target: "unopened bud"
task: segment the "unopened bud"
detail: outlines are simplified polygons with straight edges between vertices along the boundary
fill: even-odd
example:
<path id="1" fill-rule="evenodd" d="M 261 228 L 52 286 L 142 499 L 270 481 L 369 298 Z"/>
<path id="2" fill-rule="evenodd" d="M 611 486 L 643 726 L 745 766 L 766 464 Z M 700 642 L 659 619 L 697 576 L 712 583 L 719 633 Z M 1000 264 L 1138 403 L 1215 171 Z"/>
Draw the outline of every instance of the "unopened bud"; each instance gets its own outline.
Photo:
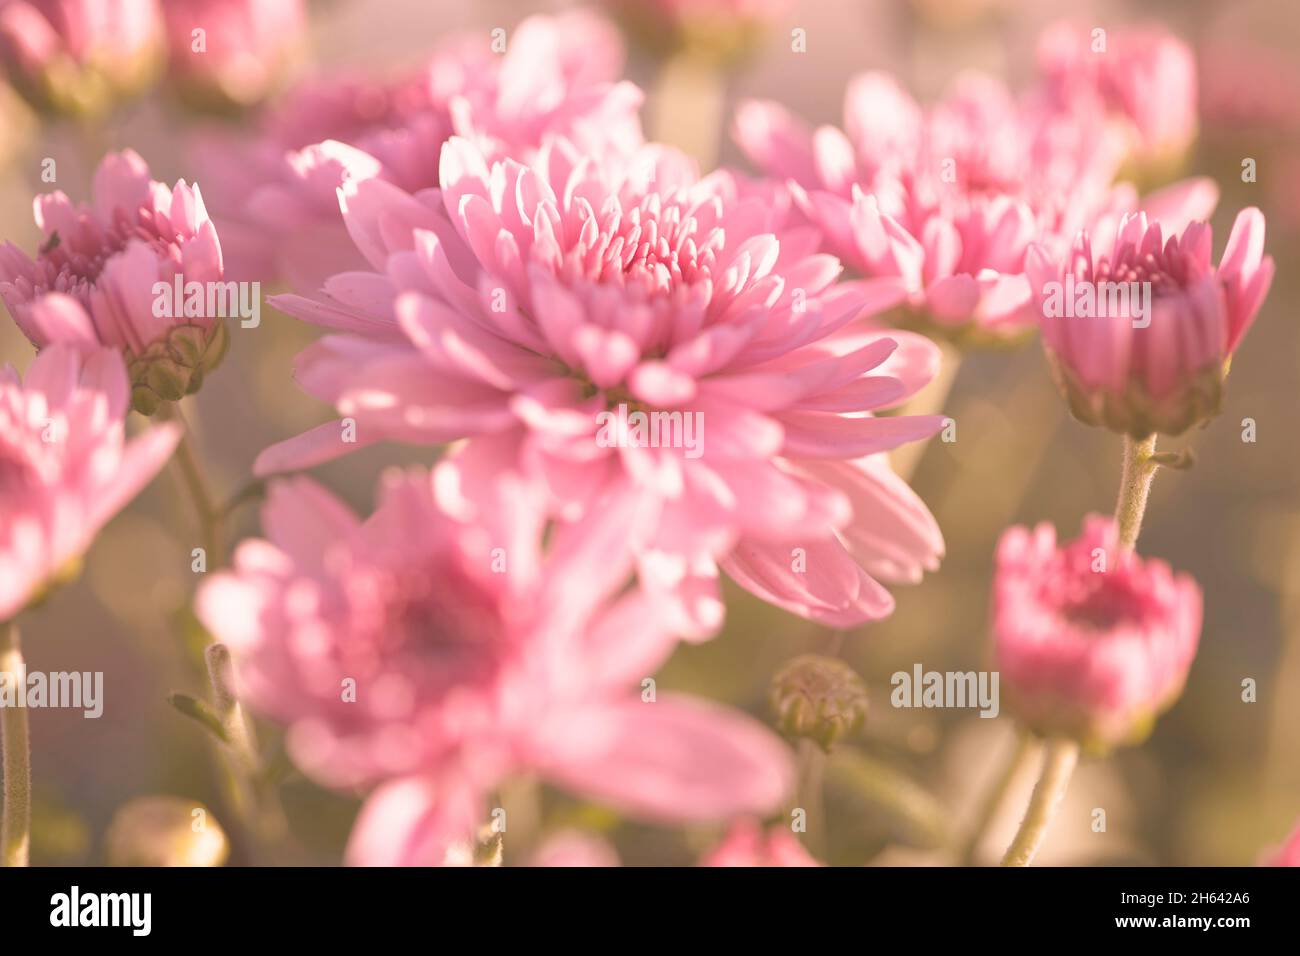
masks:
<path id="1" fill-rule="evenodd" d="M 132 403 L 135 410 L 146 416 L 153 415 L 163 403 L 174 402 L 198 391 L 206 375 L 218 366 L 228 349 L 229 339 L 224 322 L 218 319 L 208 326 L 182 325 L 172 328 L 165 338 L 152 342 L 139 356 L 128 352 L 126 359 L 132 390 Z"/>
<path id="2" fill-rule="evenodd" d="M 802 655 L 791 660 L 774 676 L 769 697 L 777 716 L 779 729 L 788 736 L 813 739 L 826 751 L 839 739 L 860 729 L 865 721 L 868 703 L 866 689 L 856 672 L 842 660 L 816 655 Z"/>

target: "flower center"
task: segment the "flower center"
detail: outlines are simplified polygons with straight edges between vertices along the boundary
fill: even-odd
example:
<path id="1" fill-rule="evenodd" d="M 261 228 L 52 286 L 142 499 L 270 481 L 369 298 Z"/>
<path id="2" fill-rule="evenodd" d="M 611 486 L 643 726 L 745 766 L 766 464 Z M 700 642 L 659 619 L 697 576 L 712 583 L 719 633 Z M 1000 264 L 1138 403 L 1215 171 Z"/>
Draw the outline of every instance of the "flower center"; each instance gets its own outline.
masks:
<path id="1" fill-rule="evenodd" d="M 442 689 L 488 681 L 496 674 L 504 655 L 504 630 L 492 598 L 457 570 L 440 562 L 434 566 L 393 567 L 368 571 L 346 582 L 361 644 L 354 651 L 377 662 L 399 660 L 402 673 L 419 685 Z"/>

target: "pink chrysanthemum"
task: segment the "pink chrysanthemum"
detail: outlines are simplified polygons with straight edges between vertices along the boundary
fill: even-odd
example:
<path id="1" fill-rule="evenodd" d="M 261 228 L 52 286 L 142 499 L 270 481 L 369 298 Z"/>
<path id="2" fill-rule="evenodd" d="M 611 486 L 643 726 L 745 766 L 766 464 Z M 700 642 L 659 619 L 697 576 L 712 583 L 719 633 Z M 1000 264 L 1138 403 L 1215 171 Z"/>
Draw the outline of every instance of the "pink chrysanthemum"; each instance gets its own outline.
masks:
<path id="1" fill-rule="evenodd" d="M 1192 223 L 1176 234 L 1141 213 L 1100 221 L 1095 237 L 1081 233 L 1068 257 L 1058 262 L 1042 249 L 1031 250 L 1028 269 L 1042 323 L 1042 339 L 1060 387 L 1076 417 L 1085 423 L 1104 426 L 1140 438 L 1156 432 L 1174 435 L 1217 414 L 1229 361 L 1262 305 L 1275 272 L 1272 258 L 1264 254 L 1265 222 L 1261 211 L 1251 208 L 1239 212 L 1218 268 L 1212 262 L 1212 231 L 1207 223 Z M 1078 314 L 1090 291 L 1095 305 Z"/>
<path id="2" fill-rule="evenodd" d="M 134 95 L 147 85 L 156 72 L 162 49 L 161 16 L 157 0 L 0 0 L 0 66 L 6 69 L 15 87 L 38 108 L 68 115 L 87 116 L 103 113 L 116 98 Z"/>
<path id="3" fill-rule="evenodd" d="M 382 82 L 353 75 L 313 79 L 295 88 L 271 111 L 256 142 L 232 141 L 229 135 L 199 140 L 205 180 L 219 184 L 213 202 L 224 230 L 240 239 L 234 273 L 263 279 L 283 273 L 294 286 L 314 288 L 332 273 L 363 266 L 340 221 L 336 190 L 345 180 L 380 177 L 412 192 L 437 185 L 440 146 L 453 134 L 472 140 L 490 157 L 529 160 L 548 134 L 564 135 L 592 154 L 632 152 L 643 143 L 638 113 L 643 95 L 633 84 L 618 81 L 623 55 L 617 32 L 606 22 L 582 11 L 553 17 L 531 16 L 506 35 L 504 52 L 493 50 L 489 36 L 457 38 L 444 44 L 423 67 Z"/>
<path id="4" fill-rule="evenodd" d="M 434 444 L 472 436 L 484 467 L 521 468 L 543 484 L 563 520 L 604 512 L 640 558 L 643 584 L 678 598 L 681 630 L 706 635 L 722 617 L 715 582 L 718 561 L 742 585 L 775 604 L 836 627 L 890 614 L 893 598 L 875 579 L 914 581 L 937 564 L 943 542 L 927 509 L 883 462 L 882 452 L 940 430 L 940 417 L 876 417 L 869 412 L 900 403 L 931 379 L 937 358 L 934 347 L 921 337 L 859 329 L 851 321 L 899 301 L 894 280 L 836 285 L 840 263 L 810 250 L 815 238 L 806 230 L 780 230 L 766 201 L 725 172 L 700 180 L 681 154 L 651 146 L 627 164 L 595 164 L 562 141 L 551 141 L 533 166 L 487 161 L 470 143 L 454 138 L 443 151 L 442 191 L 409 195 L 378 179 L 354 183 L 343 190 L 344 221 L 375 272 L 340 274 L 326 283 L 324 299 L 279 296 L 276 306 L 314 324 L 352 333 L 327 337 L 299 357 L 298 382 L 356 422 L 355 443 L 348 444 L 335 424 L 266 451 L 256 466 L 262 473 L 307 466 L 381 439 Z M 642 427 L 653 413 L 671 438 L 658 441 Z"/>
<path id="5" fill-rule="evenodd" d="M 1186 44 L 1162 28 L 1150 27 L 1113 31 L 1061 22 L 1048 27 L 1039 38 L 1038 65 L 1046 93 L 1057 108 L 1071 110 L 1100 108 L 1121 123 L 1131 151 L 1142 161 L 1158 164 L 1176 164 L 1194 140 L 1197 130 L 1197 73 L 1194 55 Z"/>
<path id="6" fill-rule="evenodd" d="M 752 819 L 741 819 L 733 824 L 723 841 L 706 855 L 700 864 L 709 867 L 816 867 L 822 865 L 810 855 L 790 829 L 783 825 L 764 827 Z"/>
<path id="7" fill-rule="evenodd" d="M 633 689 L 670 654 L 675 638 L 656 603 L 636 590 L 615 598 L 628 562 L 615 540 L 579 531 L 551 535 L 547 554 L 540 553 L 542 517 L 527 486 L 507 474 L 479 475 L 456 457 L 427 472 L 393 475 L 384 482 L 376 512 L 364 523 L 318 486 L 303 478 L 273 486 L 262 518 L 269 541 L 246 541 L 236 553 L 235 568 L 200 589 L 199 617 L 236 655 L 242 695 L 252 706 L 288 723 L 290 753 L 305 771 L 330 786 L 379 785 L 362 809 L 347 855 L 357 864 L 438 864 L 470 838 L 487 814 L 486 795 L 508 775 L 523 770 L 642 818 L 661 821 L 716 819 L 738 812 L 768 812 L 783 798 L 792 780 L 788 753 L 776 737 L 750 718 L 711 704 L 660 693 L 647 702 Z"/>
<path id="8" fill-rule="evenodd" d="M 846 94 L 844 131 L 826 125 L 814 130 L 776 103 L 751 101 L 741 105 L 735 121 L 735 138 L 751 160 L 766 173 L 789 180 L 804 212 L 821 231 L 826 248 L 865 276 L 898 276 L 907 288 L 909 313 L 902 320 L 987 338 L 1018 334 L 1032 319 L 1023 259 L 1031 242 L 1075 234 L 1106 201 L 1119 158 L 1117 144 L 1077 117 L 1059 115 L 1036 103 L 1018 103 L 997 80 L 978 74 L 962 75 L 944 100 L 925 111 L 888 75 L 870 72 L 851 81 Z"/>
<path id="9" fill-rule="evenodd" d="M 181 94 L 195 104 L 223 109 L 253 105 L 272 93 L 306 41 L 307 18 L 304 0 L 165 0 L 163 11 L 168 40 L 169 76 Z"/>
<path id="10" fill-rule="evenodd" d="M 1045 523 L 1031 530 L 1020 526 L 1007 529 L 999 543 L 992 604 L 995 665 L 1011 707 L 1030 728 L 1045 736 L 1068 736 L 1098 750 L 1144 738 L 1160 713 L 1169 708 L 1181 693 L 1197 649 L 1202 619 L 1202 593 L 1191 576 L 1173 573 L 1165 562 L 1143 558 L 1120 547 L 1114 522 L 1094 514 L 1085 519 L 1082 537 L 1058 548 L 1054 529 Z"/>
<path id="11" fill-rule="evenodd" d="M 121 350 L 126 358 L 137 409 L 150 414 L 160 400 L 176 400 L 197 389 L 206 373 L 220 361 L 226 346 L 224 324 L 214 315 L 185 316 L 182 300 L 160 310 L 157 283 L 173 290 L 178 276 L 184 282 L 210 283 L 223 279 L 222 248 L 198 188 L 180 181 L 172 188 L 151 180 L 147 163 L 132 150 L 106 156 L 95 173 L 92 202 L 76 205 L 60 190 L 35 198 L 35 220 L 45 238 L 35 258 L 29 257 L 9 241 L 0 246 L 0 295 L 21 330 L 38 348 L 64 342 L 87 350 L 105 346 Z M 50 292 L 65 294 L 85 308 L 71 309 L 63 298 L 47 298 Z"/>
<path id="12" fill-rule="evenodd" d="M 11 365 L 0 368 L 0 622 L 9 621 L 47 586 L 65 575 L 88 547 L 102 526 L 133 498 L 166 462 L 180 436 L 174 425 L 155 428 L 127 444 L 124 420 L 128 399 L 127 379 L 119 355 L 108 349 L 94 350 L 85 359 L 70 346 L 53 345 L 35 357 L 23 382 Z M 79 306 L 68 300 L 63 306 L 74 311 Z"/>

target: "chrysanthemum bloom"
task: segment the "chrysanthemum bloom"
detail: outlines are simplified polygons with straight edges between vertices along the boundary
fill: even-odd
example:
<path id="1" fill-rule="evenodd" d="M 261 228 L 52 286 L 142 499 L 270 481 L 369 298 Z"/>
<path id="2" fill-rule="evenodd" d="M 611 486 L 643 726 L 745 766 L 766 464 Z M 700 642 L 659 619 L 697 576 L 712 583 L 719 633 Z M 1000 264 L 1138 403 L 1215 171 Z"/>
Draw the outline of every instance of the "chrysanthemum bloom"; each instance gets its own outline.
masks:
<path id="1" fill-rule="evenodd" d="M 139 92 L 154 78 L 162 53 L 161 15 L 156 0 L 0 0 L 0 65 L 7 70 L 13 84 L 37 109 L 78 116 L 100 114 L 117 99 Z"/>
<path id="2" fill-rule="evenodd" d="M 1039 37 L 1038 66 L 1045 90 L 1058 107 L 1067 109 L 1088 108 L 1098 105 L 1122 124 L 1132 152 L 1140 162 L 1158 167 L 1176 167 L 1197 134 L 1197 75 L 1194 55 L 1185 43 L 1158 26 L 1110 32 L 1100 28 L 1085 28 L 1065 22 L 1052 25 Z"/>
<path id="3" fill-rule="evenodd" d="M 1276 867 L 1300 867 L 1300 824 L 1295 829 L 1281 846 L 1275 848 L 1267 854 L 1261 865 Z"/>
<path id="4" fill-rule="evenodd" d="M 636 503 L 636 522 L 616 530 L 640 556 L 642 584 L 680 599 L 681 629 L 702 636 L 718 625 L 717 562 L 744 587 L 782 607 L 833 626 L 848 627 L 892 612 L 893 598 L 876 580 L 913 581 L 937 565 L 943 543 L 931 515 L 878 454 L 941 429 L 941 417 L 875 417 L 868 412 L 900 403 L 931 379 L 937 358 L 929 341 L 850 326 L 851 320 L 897 302 L 900 288 L 893 280 L 837 285 L 838 261 L 812 252 L 809 230 L 773 230 L 772 206 L 724 172 L 699 180 L 682 154 L 651 146 L 628 164 L 595 164 L 564 141 L 550 141 L 533 167 L 510 161 L 489 164 L 470 143 L 454 138 L 443 151 L 442 191 L 409 195 L 378 179 L 355 183 L 343 191 L 344 220 L 375 272 L 335 275 L 320 299 L 280 296 L 275 306 L 307 321 L 353 334 L 329 336 L 299 356 L 298 382 L 355 422 L 354 442 L 333 423 L 264 452 L 256 466 L 261 473 L 308 466 L 382 439 L 434 444 L 475 436 L 486 467 L 519 467 L 544 485 L 561 518 L 622 513 L 622 502 Z"/>
<path id="5" fill-rule="evenodd" d="M 762 171 L 789 181 L 804 212 L 821 231 L 826 248 L 864 276 L 897 276 L 908 290 L 907 311 L 898 321 L 963 339 L 994 340 L 1020 335 L 1033 323 L 1024 263 L 1029 243 L 1075 233 L 1106 203 L 1119 156 L 1116 142 L 1076 117 L 1056 114 L 1034 103 L 1018 103 L 998 80 L 974 73 L 959 77 L 946 99 L 925 111 L 886 74 L 867 73 L 852 80 L 845 96 L 845 131 L 827 125 L 813 130 L 777 103 L 753 101 L 742 104 L 736 116 L 734 138 Z"/>
<path id="6" fill-rule="evenodd" d="M 788 752 L 776 737 L 751 718 L 715 705 L 662 692 L 644 700 L 638 687 L 670 653 L 675 639 L 661 610 L 638 590 L 616 596 L 629 562 L 614 539 L 564 528 L 549 536 L 550 550 L 541 554 L 542 519 L 526 484 L 503 472 L 479 473 L 473 464 L 452 457 L 434 471 L 388 475 L 375 513 L 363 523 L 325 490 L 303 478 L 273 486 L 262 516 L 268 540 L 245 542 L 237 551 L 234 570 L 205 584 L 197 598 L 200 618 L 236 655 L 242 700 L 289 725 L 288 748 L 301 769 L 328 786 L 378 785 L 362 809 L 346 857 L 356 864 L 439 864 L 463 845 L 489 817 L 487 795 L 511 773 L 526 772 L 642 819 L 665 822 L 720 819 L 738 812 L 770 812 L 785 795 L 793 777 Z"/>
<path id="7" fill-rule="evenodd" d="M 1083 232 L 1062 262 L 1036 247 L 1029 256 L 1029 272 L 1042 323 L 1042 340 L 1060 389 L 1078 420 L 1141 438 L 1157 432 L 1175 435 L 1216 415 L 1232 355 L 1252 323 L 1268 291 L 1274 271 L 1273 258 L 1264 255 L 1265 221 L 1260 210 L 1249 208 L 1239 212 L 1217 269 L 1212 262 L 1212 232 L 1207 223 L 1190 223 L 1178 234 L 1167 234 L 1160 224 L 1139 213 L 1101 222 L 1093 237 Z"/>
<path id="8" fill-rule="evenodd" d="M 222 317 L 207 313 L 208 301 L 238 302 L 238 295 L 221 283 L 223 272 L 221 245 L 198 188 L 180 181 L 172 188 L 151 180 L 147 163 L 132 150 L 106 156 L 95 174 L 91 203 L 74 204 L 61 190 L 35 198 L 35 220 L 45 237 L 34 260 L 7 241 L 0 249 L 0 296 L 25 335 L 38 349 L 59 341 L 85 348 L 107 346 L 121 350 L 126 360 L 135 410 L 151 415 L 162 401 L 175 401 L 198 390 L 204 376 L 221 361 L 228 342 Z M 45 298 L 49 292 L 65 293 L 85 308 L 71 310 L 64 298 Z"/>
<path id="9" fill-rule="evenodd" d="M 810 855 L 786 824 L 765 827 L 751 819 L 740 819 L 733 824 L 722 842 L 701 861 L 701 865 L 709 867 L 814 867 L 822 865 Z"/>
<path id="10" fill-rule="evenodd" d="M 493 158 L 532 159 L 545 136 L 554 133 L 569 137 L 590 155 L 628 154 L 643 144 L 638 113 L 643 94 L 632 84 L 618 81 L 624 54 L 616 31 L 605 21 L 580 11 L 553 17 L 529 17 L 504 37 L 504 51 L 495 50 L 488 35 L 456 38 L 442 46 L 423 67 L 382 81 L 355 75 L 312 79 L 296 87 L 270 111 L 256 141 L 234 140 L 228 135 L 199 138 L 196 156 L 207 182 L 218 185 L 209 198 L 236 260 L 230 264 L 235 274 L 267 278 L 281 273 L 296 287 L 315 289 L 332 273 L 365 266 L 343 228 L 336 190 L 346 179 L 380 177 L 410 192 L 438 186 L 438 154 L 452 134 L 469 138 Z"/>
<path id="11" fill-rule="evenodd" d="M 274 92 L 306 42 L 307 18 L 303 0 L 168 0 L 163 4 L 168 44 L 169 72 L 178 94 L 197 106 L 221 111 L 253 105 Z"/>
<path id="12" fill-rule="evenodd" d="M 71 346 L 53 345 L 34 357 L 23 382 L 11 365 L 0 368 L 0 622 L 8 621 L 50 586 L 69 575 L 102 526 L 133 498 L 166 462 L 180 436 L 174 425 L 156 427 L 129 443 L 125 440 L 124 418 L 128 401 L 127 381 L 120 357 L 110 349 L 93 350 L 85 358 Z M 69 299 L 63 306 L 71 312 L 79 307 Z"/>
<path id="13" fill-rule="evenodd" d="M 1114 521 L 1097 515 L 1085 518 L 1082 537 L 1058 548 L 1054 529 L 1045 523 L 1035 528 L 1013 527 L 1004 532 L 998 547 L 992 597 L 992 624 L 995 666 L 1009 707 L 1037 734 L 1072 738 L 1096 751 L 1145 739 L 1159 714 L 1170 707 L 1180 695 L 1197 649 L 1202 619 L 1202 592 L 1190 575 L 1173 573 L 1167 564 L 1120 547 Z"/>

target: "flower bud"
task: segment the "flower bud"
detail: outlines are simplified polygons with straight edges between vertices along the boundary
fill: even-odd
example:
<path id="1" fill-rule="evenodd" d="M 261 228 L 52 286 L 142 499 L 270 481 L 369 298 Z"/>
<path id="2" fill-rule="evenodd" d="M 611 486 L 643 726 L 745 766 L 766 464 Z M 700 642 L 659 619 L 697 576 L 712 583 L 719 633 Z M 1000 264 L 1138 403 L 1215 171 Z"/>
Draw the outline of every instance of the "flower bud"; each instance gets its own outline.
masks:
<path id="1" fill-rule="evenodd" d="M 139 356 L 126 351 L 125 357 L 131 384 L 132 407 L 139 413 L 151 417 L 164 402 L 175 402 L 198 391 L 206 375 L 219 365 L 228 348 L 229 338 L 224 322 L 218 319 L 209 326 L 187 325 L 173 327 L 164 338 L 151 343 Z"/>
<path id="2" fill-rule="evenodd" d="M 1202 620 L 1202 591 L 1188 575 L 1173 573 L 1164 561 L 1145 559 L 1120 547 L 1114 520 L 1093 514 L 1085 519 L 1082 537 L 1059 548 L 1051 525 L 1009 528 L 999 542 L 992 600 L 992 624 L 995 664 L 1007 706 L 1032 730 L 1041 735 L 1073 738 L 1092 752 L 1104 752 L 1117 745 L 1138 743 L 1148 735 L 1157 717 L 1180 697 L 1197 648 Z"/>
<path id="3" fill-rule="evenodd" d="M 816 655 L 803 655 L 789 661 L 774 677 L 769 697 L 777 716 L 779 729 L 788 736 L 812 739 L 828 752 L 835 741 L 860 729 L 864 723 L 868 704 L 865 687 L 853 669 L 842 660 Z"/>
<path id="4" fill-rule="evenodd" d="M 195 801 L 166 795 L 135 798 L 117 811 L 106 833 L 105 852 L 107 862 L 113 866 L 221 866 L 230 852 L 226 834 L 209 809 Z"/>

